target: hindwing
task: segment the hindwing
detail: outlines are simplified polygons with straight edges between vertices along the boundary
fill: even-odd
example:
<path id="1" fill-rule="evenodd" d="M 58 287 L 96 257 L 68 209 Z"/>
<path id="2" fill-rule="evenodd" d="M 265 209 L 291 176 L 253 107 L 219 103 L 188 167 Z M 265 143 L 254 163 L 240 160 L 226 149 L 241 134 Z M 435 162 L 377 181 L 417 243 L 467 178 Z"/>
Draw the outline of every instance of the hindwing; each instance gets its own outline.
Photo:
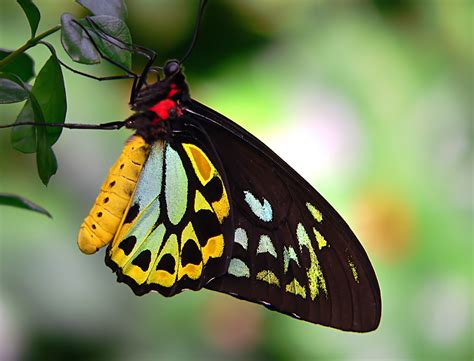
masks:
<path id="1" fill-rule="evenodd" d="M 267 307 L 307 321 L 346 330 L 363 332 L 375 329 L 379 324 L 381 312 L 380 290 L 374 271 L 364 250 L 351 230 L 341 217 L 318 192 L 280 158 L 260 141 L 228 119 L 197 102 L 192 102 L 187 109 L 188 128 L 195 128 L 206 133 L 222 162 L 223 167 L 221 171 L 230 181 L 228 194 L 230 198 L 233 220 L 232 239 L 225 239 L 232 247 L 232 254 L 226 274 L 206 284 L 206 288 L 230 294 L 236 297 L 263 304 Z"/>
<path id="2" fill-rule="evenodd" d="M 154 143 L 141 173 L 133 196 L 117 233 L 106 254 L 106 262 L 117 274 L 118 280 L 127 283 L 135 293 L 140 295 L 155 290 L 166 296 L 171 296 L 187 288 L 197 290 L 212 279 L 225 273 L 233 245 L 224 243 L 231 235 L 231 212 L 226 181 L 218 171 L 216 165 L 217 160 L 205 150 L 206 146 L 205 142 L 198 144 L 190 139 L 183 141 L 173 138 L 166 140 L 159 140 Z"/>

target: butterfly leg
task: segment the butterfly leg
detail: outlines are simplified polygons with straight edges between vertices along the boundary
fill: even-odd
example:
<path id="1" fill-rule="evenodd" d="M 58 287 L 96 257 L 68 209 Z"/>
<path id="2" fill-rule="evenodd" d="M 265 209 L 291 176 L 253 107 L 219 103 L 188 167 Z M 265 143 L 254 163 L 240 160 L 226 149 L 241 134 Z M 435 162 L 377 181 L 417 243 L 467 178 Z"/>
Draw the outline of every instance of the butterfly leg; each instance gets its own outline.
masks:
<path id="1" fill-rule="evenodd" d="M 58 58 L 58 62 L 59 62 L 61 66 L 76 74 L 77 74 L 99 81 L 120 80 L 125 79 L 129 79 L 136 78 L 136 76 L 130 74 L 111 76 L 103 77 L 99 77 L 86 73 L 77 70 L 71 67 L 63 62 Z"/>
<path id="2" fill-rule="evenodd" d="M 169 130 L 166 125 L 166 122 L 154 122 L 157 116 L 154 112 L 148 111 L 143 112 L 139 112 L 132 115 L 124 121 L 125 127 L 129 129 L 135 129 L 137 134 L 143 137 L 147 142 L 152 143 L 154 140 L 164 138 L 168 133 L 169 135 Z"/>

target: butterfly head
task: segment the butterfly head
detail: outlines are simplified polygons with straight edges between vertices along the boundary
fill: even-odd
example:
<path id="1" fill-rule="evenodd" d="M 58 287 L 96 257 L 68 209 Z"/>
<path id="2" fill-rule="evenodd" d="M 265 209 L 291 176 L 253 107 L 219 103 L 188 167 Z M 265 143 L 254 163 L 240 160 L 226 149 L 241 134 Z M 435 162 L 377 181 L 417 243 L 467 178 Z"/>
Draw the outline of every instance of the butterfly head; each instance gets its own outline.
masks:
<path id="1" fill-rule="evenodd" d="M 180 62 L 176 60 L 169 60 L 161 70 L 162 76 L 157 78 L 156 82 L 149 84 L 144 84 L 133 101 L 131 107 L 136 113 L 126 120 L 126 128 L 135 129 L 147 142 L 151 143 L 160 138 L 168 132 L 170 122 L 180 117 L 183 113 L 182 107 L 185 102 L 190 100 L 189 89 L 184 76 Z"/>
<path id="2" fill-rule="evenodd" d="M 179 72 L 181 72 L 181 65 L 177 60 L 173 59 L 174 60 L 168 60 L 165 65 L 163 69 L 163 70 L 165 77 L 170 77 Z"/>
<path id="3" fill-rule="evenodd" d="M 131 105 L 132 110 L 139 111 L 145 111 L 149 110 L 164 100 L 171 100 L 177 102 L 184 101 L 189 99 L 189 89 L 183 73 L 181 64 L 176 60 L 168 60 L 162 70 L 162 76 L 157 78 L 156 82 L 149 84 L 144 84 L 138 92 Z"/>

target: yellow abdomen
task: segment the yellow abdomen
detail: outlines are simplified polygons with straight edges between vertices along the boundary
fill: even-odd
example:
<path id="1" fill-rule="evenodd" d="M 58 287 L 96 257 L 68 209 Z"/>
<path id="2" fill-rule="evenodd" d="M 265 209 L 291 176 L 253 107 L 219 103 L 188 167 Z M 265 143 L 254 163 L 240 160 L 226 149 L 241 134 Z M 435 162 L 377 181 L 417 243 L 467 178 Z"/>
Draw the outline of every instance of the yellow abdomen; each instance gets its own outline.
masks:
<path id="1" fill-rule="evenodd" d="M 90 254 L 95 253 L 97 250 L 111 242 L 120 225 L 125 212 L 128 208 L 139 177 L 149 153 L 150 147 L 141 136 L 132 136 L 127 142 L 119 158 L 110 170 L 108 175 L 102 186 L 99 194 L 91 210 L 80 227 L 78 238 L 78 246 L 83 253 Z"/>

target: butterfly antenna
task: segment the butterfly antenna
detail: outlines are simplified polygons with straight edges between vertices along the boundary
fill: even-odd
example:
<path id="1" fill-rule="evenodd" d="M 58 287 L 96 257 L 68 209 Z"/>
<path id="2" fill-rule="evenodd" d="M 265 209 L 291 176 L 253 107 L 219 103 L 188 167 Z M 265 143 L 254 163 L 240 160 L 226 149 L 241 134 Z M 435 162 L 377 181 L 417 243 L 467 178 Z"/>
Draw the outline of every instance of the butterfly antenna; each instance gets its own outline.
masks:
<path id="1" fill-rule="evenodd" d="M 196 44 L 199 33 L 200 28 L 201 26 L 201 22 L 204 14 L 204 10 L 207 3 L 207 0 L 200 0 L 198 8 L 198 13 L 194 29 L 193 37 L 187 51 L 180 61 L 179 63 L 182 64 L 189 56 L 194 48 Z"/>

